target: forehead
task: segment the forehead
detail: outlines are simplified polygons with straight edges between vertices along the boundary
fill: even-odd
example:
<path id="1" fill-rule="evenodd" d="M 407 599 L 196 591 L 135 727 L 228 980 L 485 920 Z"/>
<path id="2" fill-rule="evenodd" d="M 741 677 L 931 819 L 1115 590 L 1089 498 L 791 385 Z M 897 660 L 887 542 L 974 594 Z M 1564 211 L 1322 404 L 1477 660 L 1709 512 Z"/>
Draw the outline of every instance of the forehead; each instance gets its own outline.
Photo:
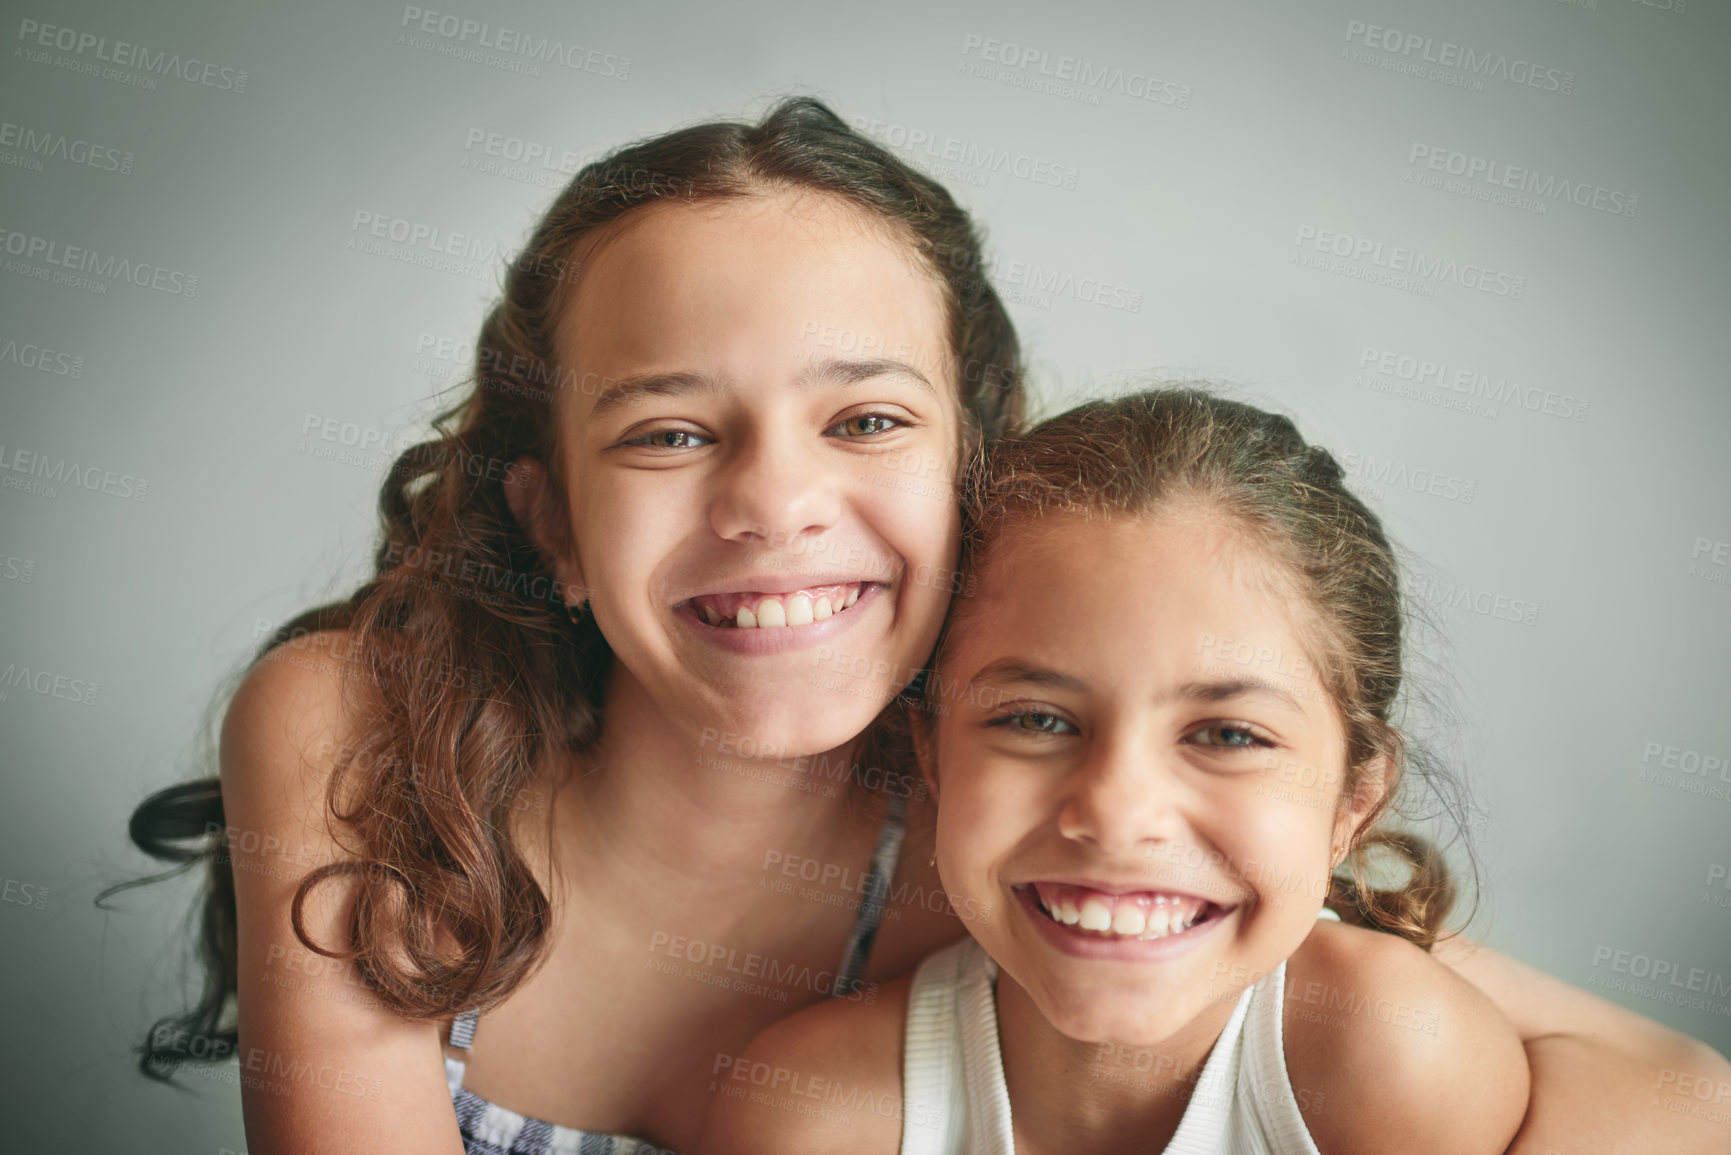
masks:
<path id="1" fill-rule="evenodd" d="M 966 676 L 1005 655 L 1069 670 L 1095 686 L 1158 686 L 1206 675 L 1315 677 L 1308 641 L 1311 611 L 1287 568 L 1241 524 L 1201 504 L 1186 504 L 1143 515 L 1065 513 L 1010 522 L 987 558 L 970 604 L 960 607 L 959 637 L 943 658 L 953 676 Z M 1222 655 L 1252 654 L 1244 669 L 1212 670 Z"/>
<path id="2" fill-rule="evenodd" d="M 835 195 L 806 191 L 779 191 L 697 203 L 659 202 L 633 211 L 599 236 L 586 258 L 556 339 L 562 361 L 608 377 L 655 369 L 717 371 L 749 379 L 767 369 L 838 356 L 891 357 L 912 363 L 935 383 L 951 377 L 946 304 L 941 283 L 906 239 L 888 224 Z"/>

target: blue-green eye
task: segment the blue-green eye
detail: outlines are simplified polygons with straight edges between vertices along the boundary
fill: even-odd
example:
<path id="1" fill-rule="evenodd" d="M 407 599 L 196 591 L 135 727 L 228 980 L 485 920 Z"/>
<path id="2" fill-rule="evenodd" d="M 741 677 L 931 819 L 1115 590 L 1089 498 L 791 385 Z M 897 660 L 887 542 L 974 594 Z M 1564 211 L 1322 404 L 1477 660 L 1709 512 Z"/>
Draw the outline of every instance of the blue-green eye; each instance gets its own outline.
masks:
<path id="1" fill-rule="evenodd" d="M 900 420 L 887 414 L 879 413 L 867 413 L 850 417 L 831 428 L 830 433 L 845 437 L 859 437 L 886 432 L 903 424 Z"/>
<path id="2" fill-rule="evenodd" d="M 1212 723 L 1191 732 L 1189 738 L 1199 745 L 1219 747 L 1229 749 L 1239 749 L 1273 745 L 1246 726 L 1230 723 Z"/>

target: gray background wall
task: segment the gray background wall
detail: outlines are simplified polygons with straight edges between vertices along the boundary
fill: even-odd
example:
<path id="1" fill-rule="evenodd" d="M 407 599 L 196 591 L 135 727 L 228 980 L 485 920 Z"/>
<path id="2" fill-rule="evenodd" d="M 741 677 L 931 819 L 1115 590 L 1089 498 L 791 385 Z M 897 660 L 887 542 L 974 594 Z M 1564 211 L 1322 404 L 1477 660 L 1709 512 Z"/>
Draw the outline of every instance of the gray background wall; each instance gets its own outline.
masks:
<path id="1" fill-rule="evenodd" d="M 0 855 L 6 1142 L 20 1150 L 213 1152 L 245 1146 L 232 1070 L 179 1095 L 138 1079 L 127 1047 L 180 990 L 189 885 L 134 893 L 113 916 L 92 909 L 92 894 L 143 865 L 123 840 L 134 802 L 192 766 L 214 692 L 251 651 L 258 629 L 353 584 L 364 571 L 381 468 L 420 431 L 459 362 L 439 357 L 439 341 L 470 342 L 508 255 L 561 183 L 560 165 L 697 118 L 755 114 L 781 92 L 812 92 L 939 175 L 989 228 L 996 276 L 1032 354 L 1046 411 L 1145 373 L 1222 378 L 1296 415 L 1306 432 L 1340 452 L 1418 566 L 1420 597 L 1443 627 L 1460 720 L 1452 734 L 1482 804 L 1475 831 L 1489 885 L 1475 933 L 1512 954 L 1731 1052 L 1731 712 L 1731 391 L 1727 391 L 1731 16 L 1706 0 L 1335 0 L 1208 3 L 758 5 L 745 17 L 694 5 L 429 2 L 426 10 L 578 45 L 574 67 L 483 48 L 396 3 L 132 4 L 9 2 L 0 102 L 0 671 Z M 471 261 L 430 269 L 427 243 L 369 252 L 358 212 L 465 235 Z M 1696 992 L 1634 977 L 1656 961 L 1706 973 Z M 141 286 L 102 271 L 110 257 L 156 267 Z M 97 264 L 69 284 L 49 280 L 67 261 Z M 547 151 L 553 169 L 489 155 L 506 154 Z"/>

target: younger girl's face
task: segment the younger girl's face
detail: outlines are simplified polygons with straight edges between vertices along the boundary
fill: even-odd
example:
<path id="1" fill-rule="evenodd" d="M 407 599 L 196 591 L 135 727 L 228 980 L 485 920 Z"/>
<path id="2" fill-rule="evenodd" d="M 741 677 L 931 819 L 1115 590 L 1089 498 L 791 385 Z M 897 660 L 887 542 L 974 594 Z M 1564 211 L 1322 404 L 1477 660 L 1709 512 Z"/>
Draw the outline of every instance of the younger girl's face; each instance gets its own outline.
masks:
<path id="1" fill-rule="evenodd" d="M 1281 963 L 1308 935 L 1328 888 L 1332 846 L 1342 845 L 1363 809 L 1349 811 L 1344 796 L 1345 740 L 1337 712 L 1307 658 L 1294 596 L 1269 557 L 1215 511 L 1196 505 L 1165 509 L 1150 518 L 1056 516 L 1011 527 L 987 567 L 939 671 L 936 737 L 927 762 L 938 792 L 938 861 L 945 887 L 958 909 L 991 912 L 968 922 L 971 932 L 1060 1032 L 1080 1041 L 1153 1045 L 1169 1038 L 1211 1003 L 1226 1002 Z"/>
<path id="2" fill-rule="evenodd" d="M 661 203 L 635 212 L 588 257 L 557 343 L 572 388 L 560 391 L 559 420 L 575 565 L 563 577 L 585 588 L 596 620 L 619 660 L 610 694 L 634 693 L 653 701 L 671 726 L 729 755 L 787 757 L 827 751 L 857 736 L 926 660 L 947 607 L 959 533 L 953 479 L 961 440 L 944 294 L 906 242 L 837 197 L 808 193 L 777 193 L 691 205 Z"/>

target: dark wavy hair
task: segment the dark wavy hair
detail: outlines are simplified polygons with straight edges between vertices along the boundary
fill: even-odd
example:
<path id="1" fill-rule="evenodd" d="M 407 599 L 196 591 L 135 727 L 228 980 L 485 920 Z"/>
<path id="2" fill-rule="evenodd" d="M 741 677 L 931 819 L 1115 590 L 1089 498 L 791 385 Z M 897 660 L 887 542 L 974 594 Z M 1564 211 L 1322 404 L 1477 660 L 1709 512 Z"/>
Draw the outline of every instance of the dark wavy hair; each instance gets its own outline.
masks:
<path id="1" fill-rule="evenodd" d="M 942 290 L 967 448 L 996 438 L 1022 418 L 1024 370 L 1018 339 L 1003 304 L 985 277 L 980 232 L 943 187 L 852 129 L 815 98 L 779 101 L 758 123 L 707 122 L 628 145 L 584 167 L 561 192 L 505 275 L 502 298 L 485 319 L 477 340 L 472 388 L 434 423 L 438 436 L 400 454 L 379 493 L 383 527 L 371 579 L 344 601 L 308 610 L 276 630 L 252 662 L 323 631 L 346 630 L 343 664 L 368 691 L 352 744 L 338 753 L 327 802 L 356 858 L 308 870 L 294 898 L 294 931 L 310 951 L 353 962 L 380 1000 L 403 1016 L 431 1019 L 500 1002 L 530 974 L 546 951 L 552 909 L 506 822 L 545 750 L 581 756 L 594 745 L 611 651 L 590 616 L 570 622 L 550 567 L 513 516 L 504 491 L 514 460 L 533 457 L 558 478 L 552 402 L 576 377 L 555 359 L 554 333 L 578 278 L 583 245 L 642 206 L 745 198 L 782 189 L 813 190 L 848 201 L 904 239 Z M 205 974 L 202 995 L 189 1010 L 156 1021 L 141 1048 L 140 1070 L 166 1081 L 181 1062 L 233 1054 L 239 1037 L 230 1013 L 238 979 L 235 898 L 219 778 L 211 777 L 162 789 L 139 805 L 129 824 L 132 843 L 173 869 L 108 891 L 206 867 L 199 946 Z M 358 884 L 347 943 L 334 949 L 308 940 L 301 906 L 314 886 L 340 875 Z M 563 511 L 563 486 L 549 487 Z"/>
<path id="2" fill-rule="evenodd" d="M 1197 499 L 1239 522 L 1295 576 L 1320 628 L 1312 660 L 1345 725 L 1348 757 L 1342 792 L 1355 789 L 1378 754 L 1387 757 L 1397 776 L 1359 828 L 1324 900 L 1344 921 L 1397 934 L 1427 949 L 1442 935 L 1458 889 L 1441 850 L 1421 836 L 1380 823 L 1422 786 L 1459 820 L 1465 813 L 1465 788 L 1445 766 L 1409 742 L 1395 719 L 1403 689 L 1404 608 L 1397 560 L 1378 517 L 1345 486 L 1343 472 L 1329 451 L 1306 442 L 1288 418 L 1193 387 L 1170 387 L 1088 402 L 1024 431 L 1015 431 L 974 457 L 965 481 L 962 587 L 971 589 L 1008 530 L 1031 519 L 1057 514 L 1133 516 L 1148 513 L 1175 499 Z M 909 695 L 911 723 L 929 734 L 942 707 L 936 679 L 929 676 Z M 967 623 L 971 603 L 965 595 L 955 602 L 938 644 L 938 655 Z M 1379 889 L 1370 878 L 1392 867 L 1407 871 L 1401 885 Z"/>

